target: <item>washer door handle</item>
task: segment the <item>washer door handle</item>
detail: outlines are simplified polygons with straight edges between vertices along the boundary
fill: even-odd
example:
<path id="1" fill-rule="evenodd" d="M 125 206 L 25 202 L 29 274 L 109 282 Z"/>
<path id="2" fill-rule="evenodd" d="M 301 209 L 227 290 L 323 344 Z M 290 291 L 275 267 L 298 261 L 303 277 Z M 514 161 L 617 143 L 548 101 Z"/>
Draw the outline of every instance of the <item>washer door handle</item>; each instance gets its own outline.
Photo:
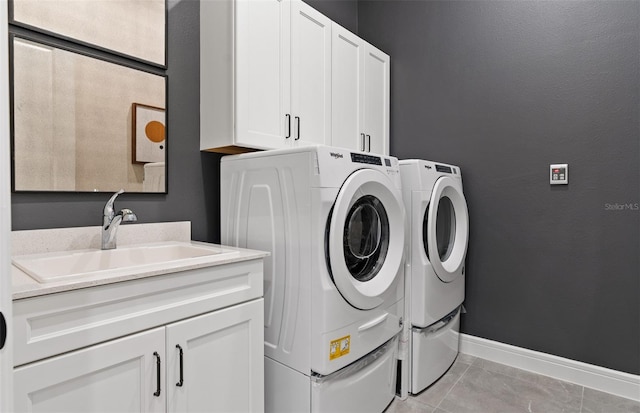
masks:
<path id="1" fill-rule="evenodd" d="M 367 330 L 376 326 L 380 324 L 385 321 L 388 317 L 388 313 L 386 313 L 382 315 L 358 327 L 358 332 L 361 332 Z"/>

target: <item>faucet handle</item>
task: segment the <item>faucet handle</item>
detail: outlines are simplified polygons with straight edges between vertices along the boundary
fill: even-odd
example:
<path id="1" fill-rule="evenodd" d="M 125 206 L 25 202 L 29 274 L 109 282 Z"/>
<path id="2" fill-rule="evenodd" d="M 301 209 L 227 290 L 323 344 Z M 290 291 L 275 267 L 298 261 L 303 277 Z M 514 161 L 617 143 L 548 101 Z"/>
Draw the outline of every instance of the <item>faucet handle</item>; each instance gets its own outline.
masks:
<path id="1" fill-rule="evenodd" d="M 119 195 L 125 192 L 124 189 L 120 189 L 120 190 L 113 194 L 109 200 L 107 202 L 104 207 L 103 214 L 104 216 L 113 217 L 114 213 L 113 204 L 114 206 L 115 200 L 118 196 Z"/>
<path id="2" fill-rule="evenodd" d="M 123 208 L 123 209 L 119 211 L 117 215 L 121 215 L 122 217 L 122 222 L 135 222 L 137 221 L 137 217 L 135 213 L 130 209 L 126 208 Z"/>

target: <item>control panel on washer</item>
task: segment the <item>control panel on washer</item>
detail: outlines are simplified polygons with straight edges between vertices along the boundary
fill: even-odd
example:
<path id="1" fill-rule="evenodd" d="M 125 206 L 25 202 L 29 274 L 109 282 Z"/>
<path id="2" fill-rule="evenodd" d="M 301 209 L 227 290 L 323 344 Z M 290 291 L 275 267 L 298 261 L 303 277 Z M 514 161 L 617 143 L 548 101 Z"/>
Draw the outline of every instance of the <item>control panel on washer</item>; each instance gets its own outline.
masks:
<path id="1" fill-rule="evenodd" d="M 397 164 L 392 163 L 392 160 L 389 158 L 358 153 L 350 153 L 352 162 L 365 164 L 372 165 L 383 166 L 387 167 L 386 172 L 391 175 L 397 175 L 399 172 Z"/>
<path id="2" fill-rule="evenodd" d="M 378 165 L 382 166 L 382 160 L 380 157 L 376 156 L 368 155 L 357 153 L 351 153 L 351 158 L 352 162 L 357 163 L 369 164 L 374 165 Z M 388 159 L 384 159 L 389 163 L 387 166 L 390 166 L 390 162 Z"/>

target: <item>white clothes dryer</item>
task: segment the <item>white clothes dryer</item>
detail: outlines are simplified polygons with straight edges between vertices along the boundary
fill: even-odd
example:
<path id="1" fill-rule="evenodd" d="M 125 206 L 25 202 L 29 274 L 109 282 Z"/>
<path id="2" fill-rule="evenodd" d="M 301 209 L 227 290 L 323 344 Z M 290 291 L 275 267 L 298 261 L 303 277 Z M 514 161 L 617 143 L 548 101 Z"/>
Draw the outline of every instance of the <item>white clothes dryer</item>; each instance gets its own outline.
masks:
<path id="1" fill-rule="evenodd" d="M 395 390 L 397 335 L 402 328 L 404 308 L 404 213 L 398 159 L 323 146 L 312 146 L 292 149 L 275 150 L 224 157 L 221 163 L 221 236 L 223 244 L 269 251 L 264 270 L 265 324 L 265 381 L 267 388 L 265 405 L 267 411 L 382 411 L 393 399 Z"/>
<path id="2" fill-rule="evenodd" d="M 407 213 L 406 256 L 406 309 L 410 331 L 408 335 L 410 360 L 406 365 L 410 373 L 403 376 L 411 382 L 406 387 L 413 395 L 423 390 L 445 373 L 457 356 L 459 347 L 459 327 L 460 309 L 465 296 L 465 261 L 468 243 L 469 223 L 467 204 L 463 192 L 460 167 L 422 160 L 402 160 L 400 164 L 403 189 L 403 197 Z"/>

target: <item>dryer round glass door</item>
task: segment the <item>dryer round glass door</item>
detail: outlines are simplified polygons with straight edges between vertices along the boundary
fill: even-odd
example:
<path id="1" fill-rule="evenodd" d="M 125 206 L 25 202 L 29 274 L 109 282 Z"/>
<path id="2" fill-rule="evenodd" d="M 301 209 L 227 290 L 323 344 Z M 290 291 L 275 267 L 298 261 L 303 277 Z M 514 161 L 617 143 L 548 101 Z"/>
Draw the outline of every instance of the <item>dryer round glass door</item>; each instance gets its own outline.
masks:
<path id="1" fill-rule="evenodd" d="M 423 240 L 425 244 L 425 250 L 436 275 L 444 282 L 451 282 L 464 273 L 464 264 L 468 242 L 468 211 L 466 202 L 459 183 L 450 177 L 440 177 L 434 186 L 429 204 L 425 213 L 423 231 Z"/>
<path id="2" fill-rule="evenodd" d="M 438 210 L 439 209 L 436 220 L 436 241 L 439 258 L 441 261 L 447 260 L 453 250 L 453 246 L 455 241 L 455 235 L 456 223 L 455 210 L 451 201 L 448 197 L 444 197 L 439 200 Z M 430 256 L 428 246 L 428 223 L 429 209 L 430 205 L 427 200 L 427 205 L 423 215 L 422 230 L 422 244 L 428 260 L 430 260 Z"/>
<path id="3" fill-rule="evenodd" d="M 352 306 L 362 309 L 371 309 L 383 303 L 381 297 L 396 280 L 402 266 L 404 238 L 404 211 L 400 192 L 386 176 L 380 172 L 370 169 L 363 169 L 355 172 L 346 180 L 338 194 L 327 226 L 326 241 L 328 262 L 333 280 L 340 293 Z"/>

